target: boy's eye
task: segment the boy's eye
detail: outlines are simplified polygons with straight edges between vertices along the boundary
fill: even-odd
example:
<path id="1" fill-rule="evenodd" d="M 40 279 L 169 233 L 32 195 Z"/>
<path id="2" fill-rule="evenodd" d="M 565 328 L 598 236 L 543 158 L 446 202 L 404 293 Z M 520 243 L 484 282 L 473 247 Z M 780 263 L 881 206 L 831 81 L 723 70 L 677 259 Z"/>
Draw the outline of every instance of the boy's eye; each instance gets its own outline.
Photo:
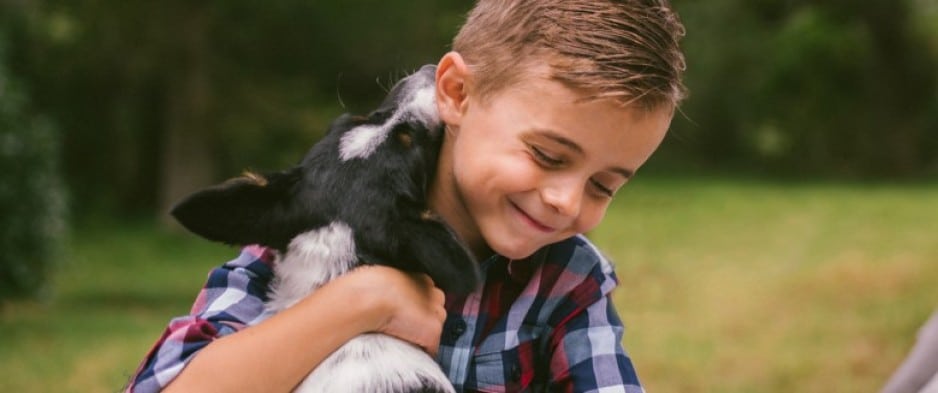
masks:
<path id="1" fill-rule="evenodd" d="M 533 154 L 538 161 L 548 166 L 555 167 L 562 165 L 564 163 L 563 159 L 553 156 L 547 153 L 542 149 L 536 146 L 532 146 L 530 147 Z"/>
<path id="2" fill-rule="evenodd" d="M 611 198 L 615 196 L 615 190 L 611 189 L 611 188 L 604 185 L 600 182 L 594 179 L 590 179 L 590 182 L 597 191 L 604 196 Z"/>

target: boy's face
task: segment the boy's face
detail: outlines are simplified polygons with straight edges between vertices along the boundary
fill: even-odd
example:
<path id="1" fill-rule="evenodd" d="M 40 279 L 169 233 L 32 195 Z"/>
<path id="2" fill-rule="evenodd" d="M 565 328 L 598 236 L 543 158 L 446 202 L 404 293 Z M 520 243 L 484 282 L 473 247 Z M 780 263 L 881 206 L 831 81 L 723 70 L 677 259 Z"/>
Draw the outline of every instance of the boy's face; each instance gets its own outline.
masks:
<path id="1" fill-rule="evenodd" d="M 625 108 L 609 100 L 580 101 L 577 93 L 559 83 L 541 78 L 531 78 L 524 83 L 497 93 L 482 103 L 470 96 L 465 98 L 455 112 L 440 111 L 450 130 L 444 142 L 439 170 L 432 197 L 435 208 L 481 258 L 491 251 L 512 259 L 525 258 L 544 246 L 593 229 L 601 220 L 615 193 L 650 156 L 661 142 L 670 123 L 671 113 L 668 109 L 649 113 Z M 457 101 L 444 101 L 440 105 L 445 106 Z"/>

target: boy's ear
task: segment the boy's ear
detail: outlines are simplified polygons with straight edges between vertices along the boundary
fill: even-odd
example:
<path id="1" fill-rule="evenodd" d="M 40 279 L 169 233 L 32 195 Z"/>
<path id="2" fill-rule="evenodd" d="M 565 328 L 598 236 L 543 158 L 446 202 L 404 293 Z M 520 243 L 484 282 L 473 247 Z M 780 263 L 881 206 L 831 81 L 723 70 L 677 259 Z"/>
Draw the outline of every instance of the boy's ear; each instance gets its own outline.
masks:
<path id="1" fill-rule="evenodd" d="M 297 167 L 291 170 L 263 175 L 250 173 L 195 193 L 187 197 L 172 208 L 171 213 L 185 228 L 207 239 L 233 245 L 260 244 L 274 247 L 277 243 L 276 234 L 283 231 L 283 221 L 289 216 L 285 210 L 293 206 L 290 202 L 295 185 L 300 179 L 301 172 Z"/>
<path id="2" fill-rule="evenodd" d="M 436 98 L 437 108 L 441 119 L 445 124 L 456 126 L 460 124 L 462 115 L 468 102 L 468 90 L 471 74 L 461 55 L 457 52 L 451 51 L 443 56 L 437 66 L 436 75 Z"/>

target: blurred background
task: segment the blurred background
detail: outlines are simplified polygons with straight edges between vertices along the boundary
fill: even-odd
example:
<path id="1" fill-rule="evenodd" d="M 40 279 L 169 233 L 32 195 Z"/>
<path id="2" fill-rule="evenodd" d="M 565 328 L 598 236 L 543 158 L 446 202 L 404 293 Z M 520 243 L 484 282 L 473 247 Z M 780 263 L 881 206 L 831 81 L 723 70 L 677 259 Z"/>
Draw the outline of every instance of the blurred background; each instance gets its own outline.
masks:
<path id="1" fill-rule="evenodd" d="M 622 284 L 614 296 L 628 328 L 625 341 L 648 391 L 658 392 L 876 392 L 913 344 L 916 329 L 938 305 L 938 117 L 938 0 L 673 0 L 689 32 L 683 42 L 688 62 L 686 82 L 691 92 L 660 151 L 618 198 L 593 238 L 616 263 Z M 203 241 L 174 228 L 164 213 L 180 196 L 248 170 L 275 170 L 294 164 L 340 112 L 368 113 L 397 79 L 444 54 L 471 3 L 453 0 L 347 1 L 112 1 L 0 0 L 0 250 L 0 391 L 118 391 L 172 316 L 185 313 L 210 268 L 236 255 L 237 250 Z"/>

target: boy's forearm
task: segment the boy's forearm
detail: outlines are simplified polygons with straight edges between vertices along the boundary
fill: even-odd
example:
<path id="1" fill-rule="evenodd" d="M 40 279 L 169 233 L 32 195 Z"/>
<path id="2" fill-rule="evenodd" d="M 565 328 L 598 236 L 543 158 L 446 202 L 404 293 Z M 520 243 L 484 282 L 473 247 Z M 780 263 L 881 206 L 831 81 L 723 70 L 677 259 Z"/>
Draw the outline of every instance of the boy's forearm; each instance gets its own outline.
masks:
<path id="1" fill-rule="evenodd" d="M 357 335 L 374 329 L 383 311 L 375 300 L 355 293 L 351 285 L 326 285 L 293 307 L 275 315 L 262 323 L 214 341 L 199 352 L 172 383 L 166 388 L 165 392 L 286 392 L 290 391 L 313 369 L 340 346 Z"/>

